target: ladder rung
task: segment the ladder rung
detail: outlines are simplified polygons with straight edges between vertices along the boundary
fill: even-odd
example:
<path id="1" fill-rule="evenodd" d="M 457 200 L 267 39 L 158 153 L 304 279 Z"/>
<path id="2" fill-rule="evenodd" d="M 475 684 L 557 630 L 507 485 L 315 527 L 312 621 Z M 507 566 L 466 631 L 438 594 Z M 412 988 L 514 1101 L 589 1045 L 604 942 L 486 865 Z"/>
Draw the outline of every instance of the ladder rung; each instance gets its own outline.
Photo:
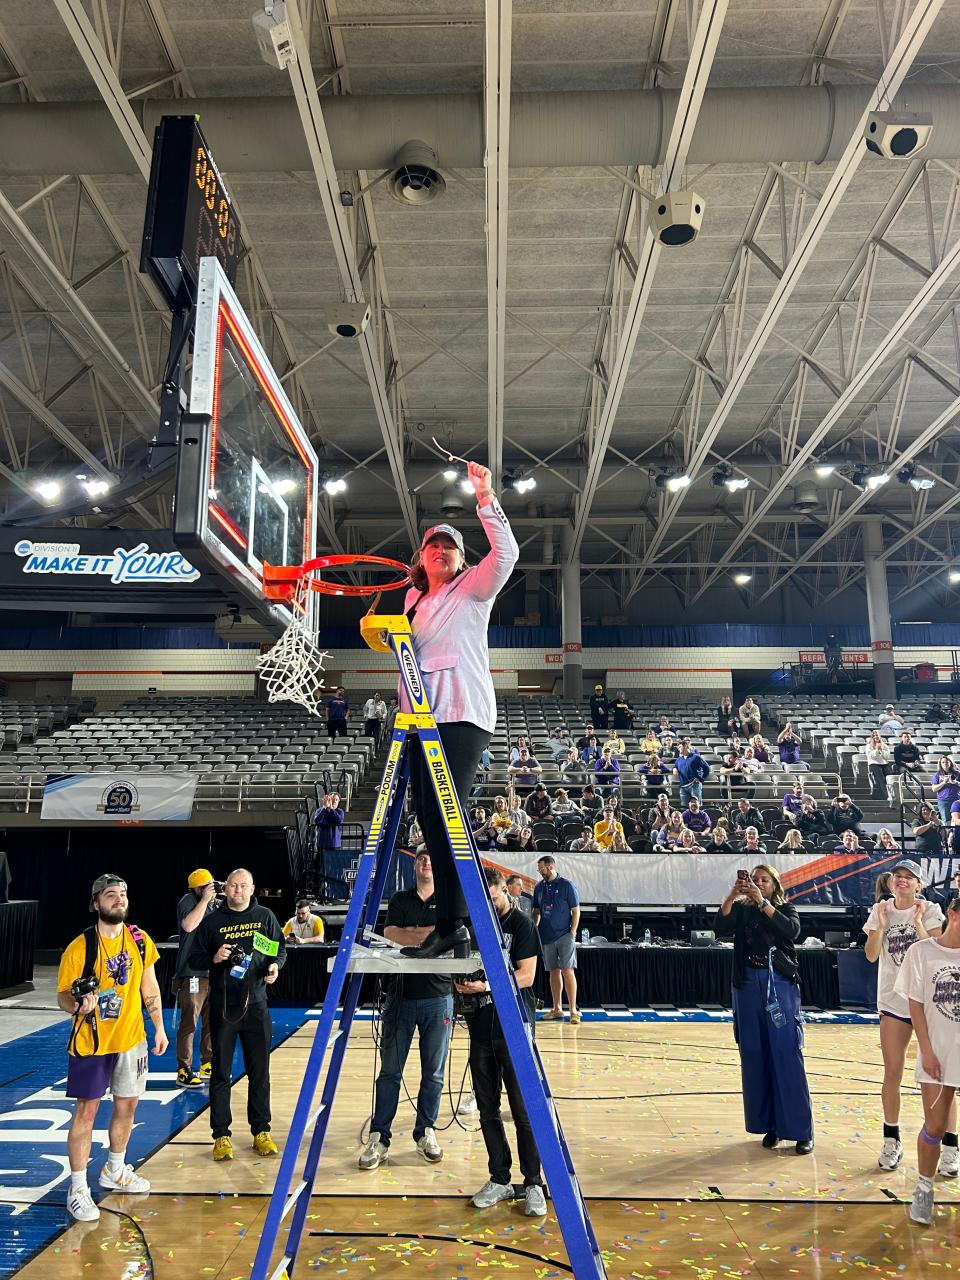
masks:
<path id="1" fill-rule="evenodd" d="M 281 1222 L 285 1218 L 308 1185 L 306 1179 L 302 1179 L 294 1190 L 290 1195 L 285 1205 L 280 1218 Z"/>
<path id="2" fill-rule="evenodd" d="M 270 1280 L 280 1280 L 281 1277 L 286 1277 L 288 1273 L 287 1271 L 288 1265 L 292 1263 L 292 1259 L 289 1255 L 285 1255 L 281 1262 L 271 1275 Z"/>

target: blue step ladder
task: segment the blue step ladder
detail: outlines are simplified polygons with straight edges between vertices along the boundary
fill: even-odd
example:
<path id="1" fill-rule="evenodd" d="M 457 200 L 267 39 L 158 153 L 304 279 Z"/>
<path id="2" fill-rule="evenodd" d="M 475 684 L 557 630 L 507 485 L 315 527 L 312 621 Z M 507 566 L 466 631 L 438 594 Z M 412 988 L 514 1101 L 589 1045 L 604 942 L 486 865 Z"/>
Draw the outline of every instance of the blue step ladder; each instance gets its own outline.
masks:
<path id="1" fill-rule="evenodd" d="M 362 638 L 372 650 L 394 654 L 411 711 L 397 715 L 381 783 L 341 937 L 252 1270 L 251 1280 L 290 1280 L 298 1254 L 364 972 L 397 972 L 397 962 L 380 961 L 371 947 L 409 779 L 408 733 L 417 733 L 427 761 L 486 974 L 537 1143 L 542 1167 L 576 1280 L 595 1280 L 607 1273 L 558 1116 L 555 1103 L 514 977 L 470 828 L 458 802 L 413 645 L 410 623 L 404 615 L 367 614 L 361 621 Z M 420 971 L 463 972 L 464 962 L 445 957 L 431 962 L 412 960 L 398 962 Z M 282 1258 L 270 1269 L 284 1222 L 291 1218 Z M 301 1176 L 295 1179 L 303 1139 L 312 1130 Z M 324 1060 L 333 1043 L 317 1106 L 315 1100 Z"/>

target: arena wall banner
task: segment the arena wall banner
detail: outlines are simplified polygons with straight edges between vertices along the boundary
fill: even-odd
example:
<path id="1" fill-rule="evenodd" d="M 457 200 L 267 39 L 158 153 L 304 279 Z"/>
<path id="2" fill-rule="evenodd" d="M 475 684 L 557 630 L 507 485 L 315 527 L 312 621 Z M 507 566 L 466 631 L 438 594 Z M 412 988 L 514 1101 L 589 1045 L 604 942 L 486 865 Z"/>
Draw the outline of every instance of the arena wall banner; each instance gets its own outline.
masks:
<path id="1" fill-rule="evenodd" d="M 560 853 L 555 854 L 559 873 L 576 884 L 583 902 L 648 905 L 711 904 L 722 902 L 735 881 L 738 868 L 755 864 L 741 852 L 732 856 L 709 854 L 656 854 Z M 876 876 L 894 865 L 898 856 L 875 853 L 772 855 L 762 858 L 778 869 L 791 902 L 800 905 L 873 905 Z M 484 854 L 484 860 L 523 876 L 528 893 L 539 880 L 535 853 L 504 852 Z M 919 857 L 926 884 L 942 884 L 960 871 L 960 859 Z"/>
<path id="2" fill-rule="evenodd" d="M 47 774 L 40 819 L 126 823 L 165 821 L 190 821 L 197 779 L 196 773 L 129 774 Z"/>

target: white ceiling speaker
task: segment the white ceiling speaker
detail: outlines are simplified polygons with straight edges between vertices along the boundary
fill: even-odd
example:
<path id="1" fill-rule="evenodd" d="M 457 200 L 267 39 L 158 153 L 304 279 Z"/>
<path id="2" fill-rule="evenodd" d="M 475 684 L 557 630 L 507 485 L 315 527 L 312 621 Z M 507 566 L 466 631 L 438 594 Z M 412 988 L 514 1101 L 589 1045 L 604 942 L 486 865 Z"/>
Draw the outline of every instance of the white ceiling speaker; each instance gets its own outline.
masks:
<path id="1" fill-rule="evenodd" d="M 693 191 L 676 191 L 659 196 L 651 202 L 648 220 L 651 231 L 660 244 L 666 247 L 680 247 L 690 243 L 698 236 L 702 223 L 705 206 L 703 198 Z"/>
<path id="2" fill-rule="evenodd" d="M 366 330 L 371 318 L 371 308 L 368 302 L 339 303 L 328 312 L 327 321 L 328 331 L 342 338 L 357 338 Z"/>
<path id="3" fill-rule="evenodd" d="M 464 500 L 455 486 L 450 486 L 443 491 L 440 503 L 440 510 L 443 515 L 453 517 L 464 514 Z"/>
<path id="4" fill-rule="evenodd" d="M 445 190 L 445 182 L 439 170 L 439 162 L 435 151 L 423 141 L 411 140 L 404 144 L 395 157 L 394 167 L 387 180 L 387 188 L 391 196 L 400 203 L 411 207 L 427 204 L 442 195 Z"/>
<path id="5" fill-rule="evenodd" d="M 794 500 L 791 506 L 792 510 L 799 513 L 808 513 L 820 508 L 820 499 L 817 489 L 812 486 L 794 489 Z"/>
<path id="6" fill-rule="evenodd" d="M 910 158 L 926 146 L 931 136 L 933 124 L 932 116 L 925 113 L 889 112 L 874 112 L 869 115 L 864 131 L 864 138 L 869 151 L 887 158 Z"/>

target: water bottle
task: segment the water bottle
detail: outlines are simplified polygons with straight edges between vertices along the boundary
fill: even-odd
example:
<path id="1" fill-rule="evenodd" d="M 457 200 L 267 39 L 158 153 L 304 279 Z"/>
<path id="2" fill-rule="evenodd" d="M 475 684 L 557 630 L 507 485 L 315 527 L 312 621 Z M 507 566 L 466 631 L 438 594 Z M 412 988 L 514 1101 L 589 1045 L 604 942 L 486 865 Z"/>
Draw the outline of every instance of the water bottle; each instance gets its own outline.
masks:
<path id="1" fill-rule="evenodd" d="M 644 932 L 643 943 L 644 946 L 649 947 L 652 942 L 652 937 L 650 929 L 646 928 Z"/>
<path id="2" fill-rule="evenodd" d="M 583 928 L 581 934 L 581 941 L 583 945 L 589 944 L 590 940 L 590 933 L 587 928 Z"/>

